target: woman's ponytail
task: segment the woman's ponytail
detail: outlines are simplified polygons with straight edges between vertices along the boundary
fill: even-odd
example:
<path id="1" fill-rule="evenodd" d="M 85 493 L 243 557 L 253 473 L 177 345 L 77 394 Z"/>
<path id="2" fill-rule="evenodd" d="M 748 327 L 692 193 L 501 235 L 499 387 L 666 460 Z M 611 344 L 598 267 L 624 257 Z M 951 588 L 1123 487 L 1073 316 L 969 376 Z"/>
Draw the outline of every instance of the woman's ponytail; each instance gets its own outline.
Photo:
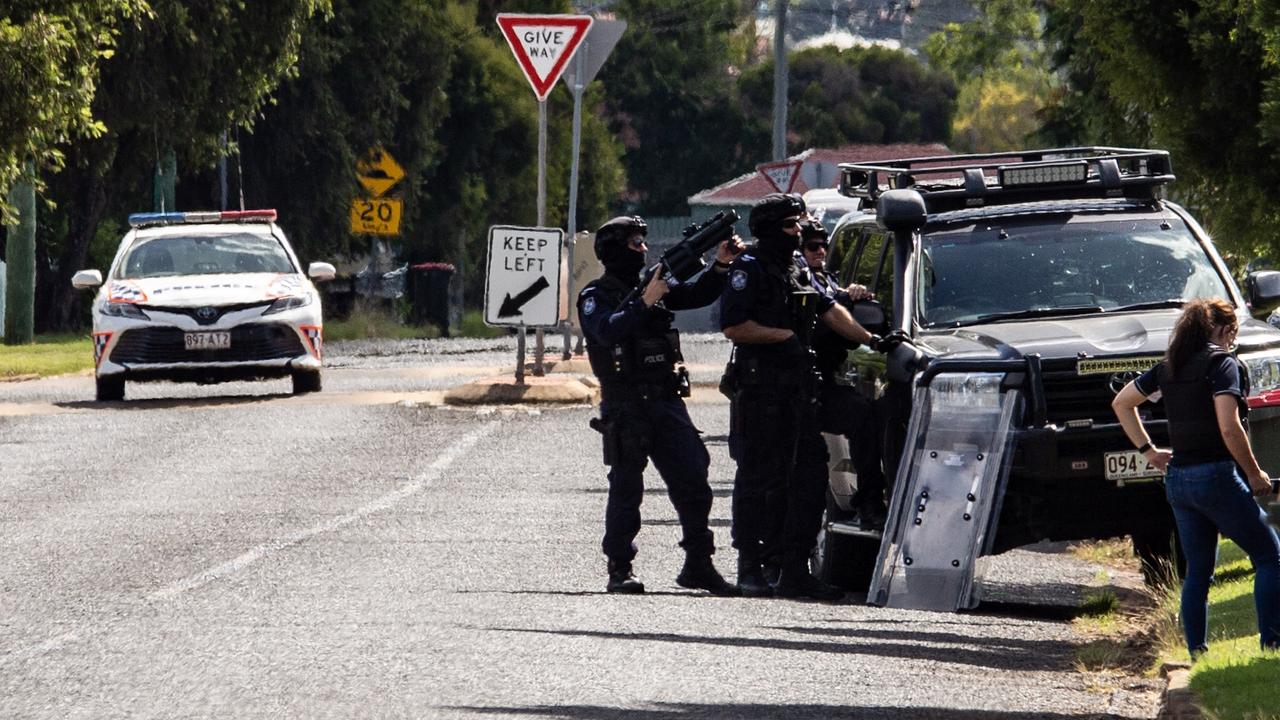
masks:
<path id="1" fill-rule="evenodd" d="M 1233 306 L 1225 300 L 1218 298 L 1199 298 L 1187 302 L 1183 307 L 1183 311 L 1173 329 L 1168 349 L 1165 357 L 1170 373 L 1174 374 L 1198 353 L 1206 348 L 1216 327 L 1235 327 L 1237 322 Z"/>

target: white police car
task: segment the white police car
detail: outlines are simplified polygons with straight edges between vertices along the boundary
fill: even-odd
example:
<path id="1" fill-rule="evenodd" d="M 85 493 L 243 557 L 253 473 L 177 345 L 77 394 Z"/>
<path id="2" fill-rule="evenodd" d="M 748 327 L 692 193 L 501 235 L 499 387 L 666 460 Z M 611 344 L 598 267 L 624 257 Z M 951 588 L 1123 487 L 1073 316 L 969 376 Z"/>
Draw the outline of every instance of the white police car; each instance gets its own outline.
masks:
<path id="1" fill-rule="evenodd" d="M 208 383 L 291 376 L 295 395 L 321 390 L 322 318 L 319 296 L 311 281 L 332 280 L 336 271 L 330 263 L 312 262 L 305 275 L 281 228 L 275 224 L 276 210 L 244 211 L 152 213 L 130 215 L 131 230 L 123 237 L 105 281 L 98 270 L 81 270 L 71 280 L 76 288 L 100 287 L 92 307 L 97 400 L 123 400 L 125 381 L 169 380 Z"/>

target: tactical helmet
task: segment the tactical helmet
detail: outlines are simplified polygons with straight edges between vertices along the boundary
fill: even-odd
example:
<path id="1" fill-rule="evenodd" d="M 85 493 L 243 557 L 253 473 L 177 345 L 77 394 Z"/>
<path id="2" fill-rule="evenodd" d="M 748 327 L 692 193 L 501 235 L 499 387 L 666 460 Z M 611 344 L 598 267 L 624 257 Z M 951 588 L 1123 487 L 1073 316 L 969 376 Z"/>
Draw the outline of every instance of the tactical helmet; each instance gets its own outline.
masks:
<path id="1" fill-rule="evenodd" d="M 828 242 L 829 236 L 828 231 L 821 221 L 815 219 L 811 219 L 801 223 L 801 235 L 802 241 L 807 241 L 816 240 L 824 242 Z"/>
<path id="2" fill-rule="evenodd" d="M 749 216 L 748 224 L 750 232 L 755 236 L 760 237 L 765 233 L 778 230 L 780 221 L 786 218 L 805 215 L 806 207 L 804 200 L 797 194 L 774 193 L 765 196 L 752 207 Z"/>
<path id="3" fill-rule="evenodd" d="M 617 251 L 625 248 L 628 241 L 632 235 L 638 232 L 643 236 L 647 234 L 647 224 L 640 216 L 619 216 L 611 219 L 599 227 L 595 234 L 594 247 L 596 257 L 607 264 Z"/>

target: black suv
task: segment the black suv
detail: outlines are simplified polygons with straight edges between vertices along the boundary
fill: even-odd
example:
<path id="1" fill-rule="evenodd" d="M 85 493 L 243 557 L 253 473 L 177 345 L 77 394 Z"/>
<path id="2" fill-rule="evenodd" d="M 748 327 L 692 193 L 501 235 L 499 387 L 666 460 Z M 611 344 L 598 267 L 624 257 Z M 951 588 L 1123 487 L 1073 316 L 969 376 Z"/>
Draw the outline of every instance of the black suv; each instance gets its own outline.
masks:
<path id="1" fill-rule="evenodd" d="M 831 264 L 842 282 L 869 286 L 883 307 L 884 330 L 901 330 L 912 341 L 882 363 L 865 349 L 851 353 L 850 379 L 876 395 L 883 416 L 886 477 L 895 478 L 912 411 L 913 385 L 922 382 L 924 368 L 941 360 L 1028 362 L 1022 385 L 1027 402 L 1013 429 L 1003 496 L 994 504 L 992 528 L 979 551 L 987 555 L 1043 540 L 1074 540 L 1129 535 L 1148 567 L 1175 554 L 1172 518 L 1158 477 L 1127 440 L 1109 406 L 1118 389 L 1161 357 L 1184 300 L 1219 295 L 1236 305 L 1241 323 L 1236 351 L 1252 375 L 1250 427 L 1256 453 L 1269 472 L 1280 470 L 1280 422 L 1280 331 L 1254 318 L 1280 305 L 1280 272 L 1251 273 L 1243 295 L 1205 232 L 1184 209 L 1161 198 L 1163 186 L 1174 180 L 1168 154 L 1162 151 L 1090 147 L 998 154 L 931 157 L 842 166 L 841 193 L 861 200 L 861 209 L 843 216 L 834 230 Z M 850 520 L 848 474 L 832 472 L 832 494 L 816 563 L 827 580 L 853 589 L 866 590 L 880 540 Z M 1155 401 L 1139 408 L 1157 442 L 1167 440 L 1161 404 Z"/>

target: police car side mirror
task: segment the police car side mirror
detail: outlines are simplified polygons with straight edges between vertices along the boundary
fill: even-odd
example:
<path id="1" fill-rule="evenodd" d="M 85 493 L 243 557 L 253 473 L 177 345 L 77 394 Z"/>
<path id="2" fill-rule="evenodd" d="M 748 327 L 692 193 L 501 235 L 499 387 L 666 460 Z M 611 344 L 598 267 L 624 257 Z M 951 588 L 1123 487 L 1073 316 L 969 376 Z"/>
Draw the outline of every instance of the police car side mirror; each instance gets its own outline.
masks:
<path id="1" fill-rule="evenodd" d="M 920 193 L 910 189 L 897 189 L 884 192 L 877 200 L 877 220 L 887 229 L 895 233 L 916 231 L 925 225 L 927 214 L 925 203 Z"/>
<path id="2" fill-rule="evenodd" d="M 326 281 L 333 280 L 336 275 L 336 269 L 332 264 L 323 262 L 313 262 L 309 265 L 308 272 L 308 277 L 315 281 Z"/>
<path id="3" fill-rule="evenodd" d="M 1274 271 L 1266 270 L 1249 273 L 1245 281 L 1247 298 L 1253 315 L 1265 315 L 1280 306 L 1280 271 Z"/>
<path id="4" fill-rule="evenodd" d="M 81 270 L 74 274 L 71 280 L 73 287 L 77 289 L 90 289 L 101 285 L 103 281 L 100 271 L 94 269 L 90 270 Z"/>

